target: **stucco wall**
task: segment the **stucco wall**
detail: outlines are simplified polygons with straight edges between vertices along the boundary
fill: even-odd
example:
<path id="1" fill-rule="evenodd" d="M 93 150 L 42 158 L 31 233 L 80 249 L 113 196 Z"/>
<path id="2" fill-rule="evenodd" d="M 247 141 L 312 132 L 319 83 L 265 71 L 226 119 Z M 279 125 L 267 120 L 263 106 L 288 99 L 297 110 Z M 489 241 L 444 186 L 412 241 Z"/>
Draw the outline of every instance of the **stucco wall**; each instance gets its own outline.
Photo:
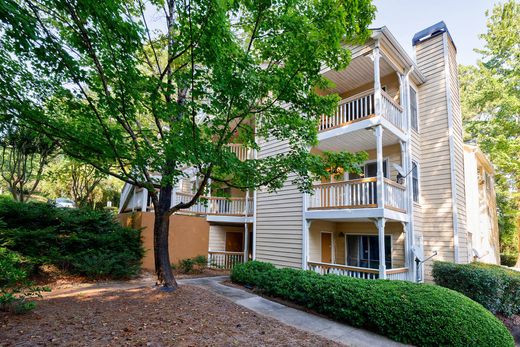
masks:
<path id="1" fill-rule="evenodd" d="M 200 217 L 180 215 L 172 215 L 170 219 L 169 250 L 171 263 L 177 264 L 180 260 L 201 255 L 207 256 L 209 239 L 209 224 L 204 217 Z M 123 225 L 138 228 L 143 228 L 142 235 L 143 244 L 146 251 L 142 267 L 147 270 L 154 271 L 153 236 L 154 216 L 153 212 L 135 212 L 133 213 L 125 213 L 119 215 L 119 219 Z"/>

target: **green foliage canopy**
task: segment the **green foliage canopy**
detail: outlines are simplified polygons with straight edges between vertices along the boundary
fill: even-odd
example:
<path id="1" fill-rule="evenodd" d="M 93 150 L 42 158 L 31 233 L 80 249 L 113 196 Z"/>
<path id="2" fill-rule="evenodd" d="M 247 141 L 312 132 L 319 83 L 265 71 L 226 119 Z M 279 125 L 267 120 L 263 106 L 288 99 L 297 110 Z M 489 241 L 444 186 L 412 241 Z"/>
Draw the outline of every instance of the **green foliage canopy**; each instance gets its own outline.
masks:
<path id="1" fill-rule="evenodd" d="M 0 100 L 8 112 L 25 118 L 41 131 L 58 140 L 65 152 L 127 182 L 150 189 L 171 185 L 183 175 L 182 168 L 194 167 L 206 177 L 242 188 L 262 186 L 277 189 L 292 173 L 296 183 L 304 190 L 309 190 L 312 179 L 309 173 L 326 174 L 322 158 L 309 154 L 308 148 L 316 143 L 318 116 L 333 113 L 338 97 L 334 95 L 318 96 L 315 88 L 326 88 L 329 84 L 318 74 L 323 64 L 337 70 L 345 67 L 350 59 L 350 52 L 342 46 L 342 42 L 364 41 L 369 35 L 367 28 L 374 16 L 374 9 L 369 0 L 343 1 L 331 0 L 309 1 L 249 1 L 211 0 L 152 2 L 146 6 L 140 1 L 62 1 L 6 0 L 0 6 Z M 259 149 L 259 143 L 268 139 L 288 141 L 289 152 L 271 157 L 241 162 L 225 147 L 228 142 L 240 142 L 250 149 Z M 159 29 L 150 29 L 145 12 L 162 17 Z M 353 154 L 341 156 L 342 167 L 348 167 L 362 158 Z M 201 192 L 208 180 L 201 180 Z"/>
<path id="2" fill-rule="evenodd" d="M 497 197 L 500 229 L 501 249 L 503 253 L 518 254 L 518 228 L 517 221 L 520 202 L 520 87 L 520 4 L 516 1 L 510 0 L 496 5 L 488 13 L 487 32 L 481 36 L 485 44 L 483 49 L 477 51 L 483 56 L 476 66 L 460 66 L 461 99 L 467 138 L 476 140 L 483 151 L 489 155 L 496 169 Z"/>

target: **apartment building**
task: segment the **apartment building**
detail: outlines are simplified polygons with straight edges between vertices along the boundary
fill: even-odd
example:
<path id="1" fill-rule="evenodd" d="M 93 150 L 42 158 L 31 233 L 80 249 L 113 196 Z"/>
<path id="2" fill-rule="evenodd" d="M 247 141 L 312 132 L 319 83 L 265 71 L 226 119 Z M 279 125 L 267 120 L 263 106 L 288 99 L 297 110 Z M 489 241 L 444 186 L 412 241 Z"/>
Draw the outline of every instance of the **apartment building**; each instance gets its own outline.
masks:
<path id="1" fill-rule="evenodd" d="M 456 47 L 445 24 L 441 22 L 417 33 L 412 40 L 416 59 L 410 57 L 386 27 L 374 29 L 371 37 L 364 45 L 350 46 L 352 61 L 346 69 L 338 71 L 325 68 L 320 72 L 335 85 L 321 93 L 337 93 L 341 98 L 334 116 L 321 118 L 319 125 L 318 145 L 309 150 L 318 154 L 324 151 L 366 151 L 369 156 L 362 175 L 346 174 L 342 177 L 315 182 L 313 194 L 303 194 L 289 180 L 279 192 L 271 193 L 266 191 L 242 192 L 229 189 L 221 194 L 216 193 L 183 213 L 204 219 L 208 227 L 208 254 L 210 265 L 228 267 L 250 258 L 270 262 L 278 266 L 308 269 L 324 274 L 331 273 L 369 279 L 392 279 L 418 281 L 429 278 L 432 260 L 444 260 L 465 263 L 474 259 L 473 243 L 475 239 L 474 225 L 468 222 L 468 209 L 474 209 L 474 204 L 468 203 L 465 175 L 465 161 L 456 59 Z M 230 147 L 243 160 L 266 157 L 288 151 L 287 143 L 273 140 L 260 142 L 260 152 L 252 153 L 237 145 Z M 144 213 L 149 210 L 146 194 L 127 186 L 123 192 L 120 213 L 138 208 Z M 176 189 L 174 203 L 190 198 L 191 191 L 190 180 L 183 180 Z"/>

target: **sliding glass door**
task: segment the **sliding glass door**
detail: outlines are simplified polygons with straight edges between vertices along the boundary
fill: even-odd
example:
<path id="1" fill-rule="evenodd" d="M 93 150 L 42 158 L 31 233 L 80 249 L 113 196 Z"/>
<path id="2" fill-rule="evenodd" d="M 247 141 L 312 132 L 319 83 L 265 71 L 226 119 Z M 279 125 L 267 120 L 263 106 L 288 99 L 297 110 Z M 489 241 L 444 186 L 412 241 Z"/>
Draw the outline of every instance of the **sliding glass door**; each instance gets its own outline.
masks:
<path id="1" fill-rule="evenodd" d="M 347 261 L 347 265 L 368 268 L 379 269 L 379 243 L 377 235 L 347 235 L 346 239 Z M 385 262 L 387 270 L 391 268 L 391 235 L 385 235 Z"/>

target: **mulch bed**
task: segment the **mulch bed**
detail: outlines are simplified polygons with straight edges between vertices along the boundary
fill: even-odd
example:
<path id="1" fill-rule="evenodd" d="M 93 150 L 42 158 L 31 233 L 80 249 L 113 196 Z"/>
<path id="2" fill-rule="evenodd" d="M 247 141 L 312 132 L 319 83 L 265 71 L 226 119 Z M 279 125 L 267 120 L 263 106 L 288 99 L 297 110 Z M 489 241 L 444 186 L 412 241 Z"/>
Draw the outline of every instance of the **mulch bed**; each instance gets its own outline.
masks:
<path id="1" fill-rule="evenodd" d="M 283 324 L 276 320 L 259 315 L 209 291 L 199 287 L 184 285 L 173 293 L 165 293 L 152 288 L 106 291 L 98 293 L 80 294 L 70 297 L 45 298 L 38 301 L 38 306 L 35 311 L 24 315 L 13 315 L 0 312 L 0 346 L 180 346 L 339 346 L 339 344 Z"/>

